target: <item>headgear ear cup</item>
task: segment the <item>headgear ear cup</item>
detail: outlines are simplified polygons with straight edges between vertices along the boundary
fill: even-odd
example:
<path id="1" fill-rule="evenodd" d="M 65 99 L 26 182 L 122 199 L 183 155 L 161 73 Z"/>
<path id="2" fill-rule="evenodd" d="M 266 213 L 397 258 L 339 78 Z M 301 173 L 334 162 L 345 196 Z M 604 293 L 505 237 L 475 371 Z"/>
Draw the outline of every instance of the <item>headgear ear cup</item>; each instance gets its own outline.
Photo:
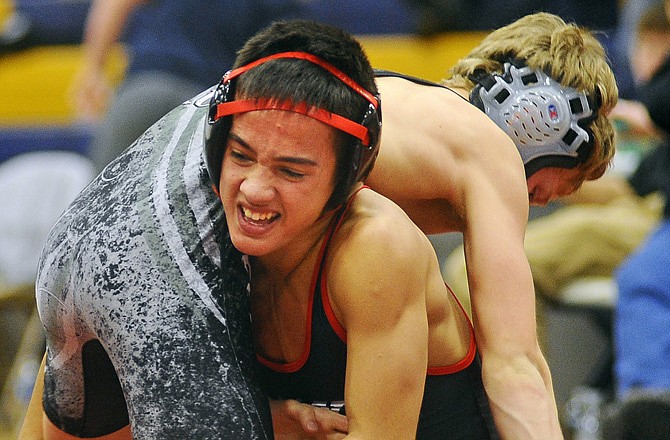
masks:
<path id="1" fill-rule="evenodd" d="M 216 114 L 216 108 L 218 104 L 228 102 L 230 97 L 234 96 L 233 84 L 229 81 L 222 80 L 215 89 L 209 103 L 209 107 L 204 136 L 205 163 L 210 179 L 218 192 L 217 186 L 221 176 L 220 175 L 225 148 L 222 147 L 227 140 L 228 133 L 232 122 L 232 118 L 221 118 L 217 121 Z"/>
<path id="2" fill-rule="evenodd" d="M 527 178 L 540 169 L 547 167 L 573 168 L 584 162 L 590 155 L 593 145 L 593 137 L 591 131 L 585 128 L 596 116 L 596 110 L 584 92 L 579 92 L 572 88 L 563 86 L 539 69 L 533 70 L 519 60 L 504 62 L 504 71 L 502 75 L 478 71 L 470 77 L 476 84 L 470 95 L 470 101 L 486 113 L 515 143 L 523 160 Z"/>
<path id="3" fill-rule="evenodd" d="M 381 106 L 379 96 L 373 95 L 331 64 L 311 54 L 303 52 L 283 52 L 259 59 L 249 64 L 228 72 L 217 87 L 210 101 L 209 112 L 205 127 L 205 163 L 213 185 L 218 185 L 225 145 L 232 122 L 232 115 L 241 112 L 273 108 L 300 112 L 315 118 L 348 134 L 354 139 L 351 167 L 342 183 L 343 188 L 339 192 L 337 186 L 333 196 L 337 198 L 341 192 L 347 197 L 349 188 L 356 182 L 365 178 L 376 158 L 379 148 L 381 124 Z M 309 61 L 322 67 L 363 97 L 369 103 L 360 123 L 348 119 L 321 109 L 307 107 L 305 103 L 284 103 L 274 100 L 258 100 L 254 103 L 242 101 L 235 101 L 235 80 L 241 74 L 263 63 L 277 58 L 295 58 Z M 333 202 L 341 203 L 344 199 Z M 327 115 L 320 117 L 321 112 Z"/>
<path id="4" fill-rule="evenodd" d="M 377 108 L 373 104 L 369 104 L 365 113 L 362 118 L 361 125 L 367 128 L 370 136 L 367 146 L 359 139 L 355 139 L 356 144 L 355 148 L 360 151 L 360 155 L 355 175 L 350 184 L 360 181 L 366 178 L 369 173 L 376 158 L 379 152 L 381 127 L 381 99 L 379 95 L 374 95 L 377 102 Z"/>

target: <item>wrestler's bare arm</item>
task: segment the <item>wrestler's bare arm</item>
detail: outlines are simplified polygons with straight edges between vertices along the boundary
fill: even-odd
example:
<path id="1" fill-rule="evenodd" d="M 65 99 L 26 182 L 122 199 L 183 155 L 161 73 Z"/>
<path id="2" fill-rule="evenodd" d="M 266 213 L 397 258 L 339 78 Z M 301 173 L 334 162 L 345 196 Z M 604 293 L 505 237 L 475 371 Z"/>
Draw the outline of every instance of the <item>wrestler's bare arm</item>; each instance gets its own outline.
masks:
<path id="1" fill-rule="evenodd" d="M 43 391 L 43 386 L 45 358 L 43 357 L 36 379 L 33 389 L 32 395 L 19 433 L 18 440 L 43 440 L 42 431 L 42 410 L 41 399 Z"/>
<path id="2" fill-rule="evenodd" d="M 523 165 L 513 142 L 479 110 L 449 91 L 415 85 L 393 78 L 378 81 L 385 104 L 383 136 L 379 159 L 368 181 L 369 186 L 399 203 L 425 233 L 463 231 L 476 334 L 483 361 L 483 378 L 496 423 L 504 438 L 561 438 L 560 430 L 549 370 L 537 343 L 535 319 L 535 297 L 532 278 L 523 245 L 528 212 L 528 197 Z"/>
<path id="3" fill-rule="evenodd" d="M 97 0 L 92 3 L 86 22 L 83 48 L 84 48 L 81 68 L 76 77 L 74 86 L 76 107 L 81 116 L 93 119 L 98 119 L 104 114 L 112 88 L 105 71 L 106 64 L 114 46 L 118 44 L 129 17 L 133 10 L 139 5 L 148 1 L 146 0 Z"/>
<path id="4" fill-rule="evenodd" d="M 384 101 L 384 109 L 381 148 L 375 166 L 366 182 L 373 189 L 397 203 L 425 233 L 429 234 L 462 230 L 464 215 L 455 201 L 461 199 L 457 185 L 455 173 L 472 152 L 451 132 L 455 129 L 468 134 L 472 121 L 472 116 L 478 117 L 481 112 L 455 93 L 445 89 L 419 85 L 400 78 L 386 77 L 376 79 Z"/>
<path id="5" fill-rule="evenodd" d="M 430 257 L 434 258 L 432 247 L 426 238 L 394 204 L 395 215 L 374 216 L 374 220 L 361 228 L 349 228 L 347 224 L 339 231 L 343 241 L 333 243 L 331 250 L 334 262 L 329 268 L 328 287 L 333 312 L 346 330 L 347 352 L 345 395 L 347 417 L 349 421 L 349 435 L 345 438 L 360 439 L 415 439 L 428 360 L 428 328 L 425 297 L 428 281 Z M 361 197 L 382 199 L 369 191 L 358 195 Z M 392 206 L 385 198 L 383 204 Z"/>
<path id="6" fill-rule="evenodd" d="M 547 439 L 562 438 L 549 370 L 538 344 L 536 334 L 534 285 L 523 245 L 528 208 L 523 168 L 518 177 L 509 172 L 510 167 L 500 169 L 494 174 L 473 164 L 471 169 L 464 167 L 464 194 L 466 210 L 465 228 L 463 234 L 475 329 L 482 356 L 482 375 L 494 418 L 503 438 L 528 438 Z"/>

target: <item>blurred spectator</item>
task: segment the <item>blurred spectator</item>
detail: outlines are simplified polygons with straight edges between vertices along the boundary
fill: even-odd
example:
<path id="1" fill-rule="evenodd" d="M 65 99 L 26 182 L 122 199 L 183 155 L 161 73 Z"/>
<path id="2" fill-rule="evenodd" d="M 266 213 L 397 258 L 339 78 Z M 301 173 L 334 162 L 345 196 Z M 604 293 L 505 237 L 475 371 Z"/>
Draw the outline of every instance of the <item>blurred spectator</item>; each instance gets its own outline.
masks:
<path id="1" fill-rule="evenodd" d="M 540 11 L 553 13 L 560 16 L 567 21 L 572 21 L 582 26 L 597 30 L 603 30 L 612 29 L 616 26 L 618 1 L 614 0 L 607 0 L 596 2 L 580 2 L 568 0 L 559 0 L 551 2 L 544 0 L 518 0 L 514 1 L 494 0 L 404 0 L 420 11 L 420 32 L 424 34 L 431 34 L 447 31 L 480 30 L 489 31 L 512 22 L 523 16 Z"/>
<path id="2" fill-rule="evenodd" d="M 639 104 L 629 101 L 619 103 L 610 115 L 621 121 L 620 128 L 634 135 L 620 136 L 613 168 L 599 180 L 586 182 L 576 193 L 562 200 L 566 205 L 552 213 L 529 222 L 525 244 L 537 291 L 542 295 L 560 301 L 560 292 L 572 282 L 585 277 L 611 276 L 612 272 L 628 254 L 636 248 L 658 222 L 661 215 L 662 202 L 647 185 L 650 166 L 654 166 L 654 158 L 645 159 L 646 164 L 633 173 L 641 159 L 661 141 L 651 122 L 639 124 L 646 119 L 638 114 Z M 658 7 L 652 9 L 640 20 L 636 54 L 633 65 L 636 78 L 640 82 L 648 81 L 663 61 L 670 44 L 666 20 L 658 20 Z M 467 296 L 467 282 L 462 249 L 457 249 L 448 258 L 444 266 L 444 277 L 460 297 Z"/>
<path id="3" fill-rule="evenodd" d="M 619 10 L 617 23 L 610 36 L 608 46 L 612 63 L 612 66 L 616 76 L 620 94 L 620 98 L 629 99 L 634 99 L 636 95 L 636 89 L 634 76 L 631 67 L 633 61 L 636 32 L 636 28 L 643 13 L 653 5 L 662 4 L 664 0 L 624 0 L 619 2 Z"/>
<path id="4" fill-rule="evenodd" d="M 413 28 L 413 14 L 400 0 L 379 0 L 363 4 L 355 1 L 315 0 L 191 0 L 187 2 L 172 0 L 94 0 L 88 19 L 85 34 L 85 53 L 84 66 L 75 87 L 77 91 L 77 106 L 85 119 L 94 120 L 104 117 L 100 128 L 91 145 L 91 156 L 99 170 L 112 160 L 158 119 L 176 106 L 219 81 L 231 64 L 237 50 L 249 36 L 274 20 L 293 17 L 310 18 L 339 26 L 352 33 L 410 32 Z M 122 39 L 128 49 L 130 60 L 125 79 L 107 106 L 112 89 L 104 75 L 105 62 L 110 49 Z"/>
<path id="5" fill-rule="evenodd" d="M 86 24 L 84 47 L 84 63 L 75 85 L 78 108 L 84 117 L 92 120 L 104 118 L 91 144 L 91 156 L 99 171 L 128 146 L 151 125 L 170 110 L 217 82 L 230 66 L 237 50 L 250 36 L 273 20 L 295 16 L 300 11 L 298 2 L 290 0 L 191 0 L 187 2 L 176 0 L 94 0 Z M 128 52 L 129 63 L 124 80 L 107 108 L 112 89 L 105 75 L 105 63 L 112 49 L 122 39 Z"/>
<path id="6" fill-rule="evenodd" d="M 81 44 L 84 24 L 91 0 L 14 0 L 12 11 L 4 23 L 0 23 L 0 54 L 14 52 L 35 46 L 69 44 Z"/>
<path id="7" fill-rule="evenodd" d="M 616 271 L 616 281 L 619 294 L 616 308 L 614 333 L 616 350 L 615 369 L 618 396 L 624 398 L 630 393 L 637 390 L 670 390 L 670 298 L 670 211 L 670 203 L 666 202 L 663 219 L 658 227 L 645 241 Z M 666 136 L 670 131 L 670 26 L 662 9 L 657 9 L 659 15 L 666 18 L 666 30 L 664 35 L 658 34 L 649 38 L 648 43 L 652 48 L 647 54 L 657 54 L 664 59 L 650 79 L 640 87 L 639 99 L 650 119 Z M 670 194 L 670 145 L 666 141 L 657 153 L 657 167 L 660 171 L 656 178 L 656 184 L 667 198 Z M 666 7 L 670 6 L 670 0 L 666 0 Z"/>

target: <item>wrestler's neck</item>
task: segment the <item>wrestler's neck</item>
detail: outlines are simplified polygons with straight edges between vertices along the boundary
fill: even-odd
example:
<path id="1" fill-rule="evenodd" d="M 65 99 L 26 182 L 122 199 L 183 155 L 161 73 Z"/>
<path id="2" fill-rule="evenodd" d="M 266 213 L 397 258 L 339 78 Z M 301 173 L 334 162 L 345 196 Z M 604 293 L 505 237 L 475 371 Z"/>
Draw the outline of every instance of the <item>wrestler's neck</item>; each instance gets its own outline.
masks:
<path id="1" fill-rule="evenodd" d="M 251 265 L 252 276 L 261 277 L 268 279 L 273 279 L 275 283 L 289 282 L 296 274 L 301 272 L 304 267 L 311 271 L 334 213 L 321 217 L 309 228 L 305 230 L 289 243 L 274 251 L 262 256 L 249 257 L 249 261 Z"/>

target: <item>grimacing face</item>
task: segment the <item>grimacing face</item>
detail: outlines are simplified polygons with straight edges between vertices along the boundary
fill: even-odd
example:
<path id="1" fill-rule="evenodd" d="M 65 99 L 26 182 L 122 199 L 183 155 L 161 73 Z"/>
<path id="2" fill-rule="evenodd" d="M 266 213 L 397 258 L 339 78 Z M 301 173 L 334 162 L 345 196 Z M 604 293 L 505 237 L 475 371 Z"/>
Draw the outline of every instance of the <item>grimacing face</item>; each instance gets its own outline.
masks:
<path id="1" fill-rule="evenodd" d="M 261 110 L 235 115 L 233 121 L 224 157 L 219 188 L 229 229 L 233 243 L 240 252 L 254 256 L 262 256 L 277 252 L 289 251 L 292 245 L 301 241 L 320 216 L 333 191 L 336 166 L 335 142 L 336 138 L 336 129 L 305 115 L 288 111 L 276 110 Z"/>

